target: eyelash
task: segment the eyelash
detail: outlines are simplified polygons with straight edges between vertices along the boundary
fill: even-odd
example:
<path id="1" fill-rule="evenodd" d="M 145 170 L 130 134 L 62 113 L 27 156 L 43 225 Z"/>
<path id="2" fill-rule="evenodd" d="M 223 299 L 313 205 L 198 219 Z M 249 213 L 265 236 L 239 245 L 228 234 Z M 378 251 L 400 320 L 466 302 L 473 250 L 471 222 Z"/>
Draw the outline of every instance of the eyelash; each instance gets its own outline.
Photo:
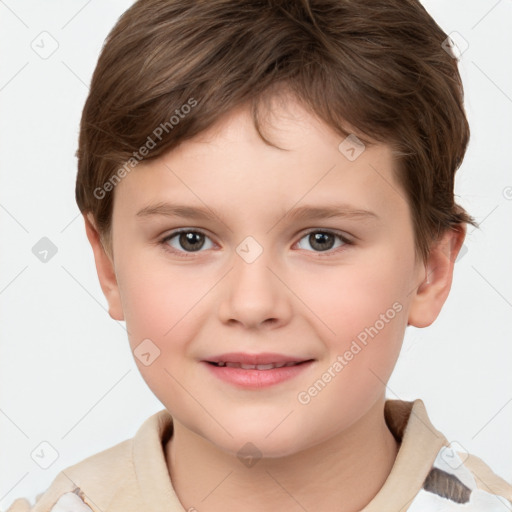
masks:
<path id="1" fill-rule="evenodd" d="M 168 245 L 169 241 L 181 233 L 198 233 L 203 235 L 208 238 L 210 238 L 206 233 L 199 229 L 183 228 L 174 231 L 165 236 L 159 243 L 163 246 L 164 250 L 180 257 L 187 258 L 193 257 L 195 254 L 204 251 L 188 252 L 175 250 Z M 338 254 L 340 250 L 344 250 L 343 247 L 348 245 L 349 246 L 354 245 L 354 242 L 338 232 L 332 230 L 313 228 L 303 234 L 299 240 L 299 242 L 303 238 L 312 233 L 319 233 L 332 235 L 339 238 L 343 242 L 344 246 L 322 252 L 323 251 L 307 251 L 309 252 L 313 252 L 317 254 L 321 257 L 329 257 Z"/>

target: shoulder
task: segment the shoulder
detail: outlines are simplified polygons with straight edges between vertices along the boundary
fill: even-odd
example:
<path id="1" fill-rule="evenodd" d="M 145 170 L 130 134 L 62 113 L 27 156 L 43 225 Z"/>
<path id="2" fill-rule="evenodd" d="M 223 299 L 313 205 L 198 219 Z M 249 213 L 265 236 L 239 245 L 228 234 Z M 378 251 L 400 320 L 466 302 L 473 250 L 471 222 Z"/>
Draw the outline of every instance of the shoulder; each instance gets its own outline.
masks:
<path id="1" fill-rule="evenodd" d="M 93 512 L 97 510 L 105 510 L 110 502 L 119 491 L 120 487 L 134 483 L 135 477 L 132 459 L 132 449 L 133 439 L 128 439 L 62 470 L 55 478 L 48 489 L 37 496 L 36 502 L 33 506 L 25 499 L 20 498 L 14 501 L 7 512 Z"/>
<path id="2" fill-rule="evenodd" d="M 476 488 L 492 494 L 498 496 L 506 498 L 510 510 L 512 510 L 512 484 L 508 482 L 498 475 L 494 473 L 492 469 L 481 459 L 474 455 L 466 455 L 466 459 L 464 461 L 464 465 L 471 473 L 475 480 Z"/>
<path id="3" fill-rule="evenodd" d="M 442 511 L 447 512 L 465 511 L 470 512 L 499 512 L 512 511 L 512 484 L 500 477 L 481 459 L 474 455 L 468 454 L 461 445 L 455 442 L 450 444 L 445 436 L 434 427 L 427 413 L 425 405 L 420 398 L 413 401 L 386 400 L 384 413 L 387 425 L 400 444 L 400 448 L 390 476 L 369 511 L 379 511 L 398 495 L 403 509 L 403 503 L 408 503 L 407 512 Z"/>
<path id="4" fill-rule="evenodd" d="M 160 483 L 156 491 L 160 492 L 162 487 L 168 484 L 167 494 L 173 495 L 162 445 L 172 432 L 172 416 L 164 409 L 147 418 L 139 428 L 134 437 L 121 442 L 105 450 L 95 454 L 61 471 L 55 478 L 48 489 L 36 497 L 36 502 L 32 507 L 26 499 L 17 499 L 6 512 L 122 512 L 143 510 L 147 508 L 143 500 L 153 499 L 154 489 L 147 495 L 148 482 L 153 484 L 157 478 Z M 146 495 L 141 490 L 141 482 L 146 483 Z"/>
<path id="5" fill-rule="evenodd" d="M 451 511 L 464 510 L 470 512 L 499 512 L 512 511 L 512 484 L 500 477 L 481 459 L 474 455 L 458 452 L 450 446 L 443 446 L 439 452 L 421 490 L 415 498 L 409 511 L 413 512 L 432 509 L 437 510 L 436 506 L 445 506 L 442 510 Z"/>

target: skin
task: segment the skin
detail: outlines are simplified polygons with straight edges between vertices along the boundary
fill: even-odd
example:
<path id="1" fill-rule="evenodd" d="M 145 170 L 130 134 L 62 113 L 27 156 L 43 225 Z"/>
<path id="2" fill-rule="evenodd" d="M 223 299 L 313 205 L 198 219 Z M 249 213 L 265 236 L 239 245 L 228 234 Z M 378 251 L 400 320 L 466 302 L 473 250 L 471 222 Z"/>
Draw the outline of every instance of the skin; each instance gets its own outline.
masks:
<path id="1" fill-rule="evenodd" d="M 147 367 L 134 358 L 144 379 L 174 419 L 174 434 L 165 449 L 171 481 L 184 508 L 194 507 L 202 512 L 229 511 L 305 510 L 346 512 L 360 510 L 377 494 L 390 472 L 399 447 L 384 421 L 385 386 L 398 358 L 407 325 L 426 327 L 436 319 L 450 291 L 455 258 L 464 240 L 465 228 L 446 232 L 425 263 L 416 260 L 411 212 L 393 175 L 394 159 L 388 145 L 370 146 L 352 163 L 337 148 L 343 139 L 288 96 L 287 101 L 275 105 L 263 133 L 282 150 L 266 145 L 257 135 L 248 110 L 242 107 L 229 114 L 211 129 L 157 159 L 141 163 L 116 186 L 112 222 L 112 247 L 104 250 L 90 214 L 85 217 L 87 234 L 94 252 L 98 275 L 112 318 L 126 321 L 132 351 L 148 337 L 160 349 L 160 356 Z M 200 360 L 227 352 L 274 352 L 316 359 L 311 366 L 293 379 L 257 391 L 237 388 L 216 378 Z M 363 331 L 396 303 L 402 308 L 354 358 L 306 405 L 297 400 L 298 393 L 309 389 Z M 284 214 L 303 205 L 320 206 L 338 202 L 374 212 L 379 218 L 337 218 L 295 221 Z M 182 219 L 162 215 L 136 216 L 142 208 L 163 202 L 210 207 L 221 214 L 209 220 Z M 179 236 L 161 241 L 178 227 L 204 231 L 206 237 L 194 242 L 200 251 L 181 246 Z M 322 252 L 305 231 L 309 229 L 336 231 L 354 242 L 350 246 L 335 236 Z M 248 235 L 254 238 L 264 251 L 253 263 L 247 263 L 235 250 Z M 249 440 L 263 455 L 253 467 L 246 467 L 236 455 Z"/>

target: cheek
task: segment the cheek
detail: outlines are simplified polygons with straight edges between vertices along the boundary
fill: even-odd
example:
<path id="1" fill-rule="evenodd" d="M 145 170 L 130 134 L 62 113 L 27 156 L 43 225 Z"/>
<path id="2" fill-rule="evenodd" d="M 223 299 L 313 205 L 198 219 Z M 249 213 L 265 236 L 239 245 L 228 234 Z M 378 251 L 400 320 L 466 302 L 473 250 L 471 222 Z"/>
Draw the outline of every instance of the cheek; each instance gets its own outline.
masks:
<path id="1" fill-rule="evenodd" d="M 149 266 L 153 270 L 127 272 L 128 268 L 118 273 L 118 280 L 130 345 L 136 365 L 148 386 L 161 402 L 172 412 L 177 408 L 186 406 L 187 396 L 183 394 L 178 382 L 182 380 L 178 371 L 186 354 L 187 345 L 194 336 L 194 330 L 200 322 L 194 321 L 194 306 L 205 292 L 200 283 L 195 283 L 182 273 L 175 272 L 157 272 L 154 267 Z M 173 397 L 172 403 L 168 403 L 169 396 Z"/>
<path id="2" fill-rule="evenodd" d="M 210 275 L 200 274 L 191 267 L 172 267 L 147 261 L 143 264 L 132 259 L 128 264 L 120 267 L 117 275 L 130 346 L 134 354 L 135 361 L 144 379 L 158 395 L 158 388 L 173 386 L 168 372 L 172 373 L 180 369 L 184 358 L 188 355 L 187 348 L 199 334 L 204 321 L 205 307 L 210 311 L 214 306 L 208 293 L 212 288 L 218 278 Z M 149 365 L 144 365 L 137 356 L 144 348 L 145 352 L 155 352 L 159 356 Z"/>
<path id="3" fill-rule="evenodd" d="M 314 276 L 306 273 L 302 276 L 298 276 L 292 285 L 308 310 L 308 317 L 313 313 L 317 318 L 316 325 L 323 325 L 322 330 L 328 337 L 341 340 L 357 336 L 361 332 L 377 323 L 377 330 L 391 334 L 399 332 L 402 327 L 403 315 L 399 315 L 399 310 L 405 310 L 406 288 L 406 280 L 402 271 L 382 260 L 365 265 L 341 266 L 337 269 L 325 268 L 324 274 L 318 273 Z M 382 315 L 385 323 L 385 329 L 381 319 Z"/>
<path id="4" fill-rule="evenodd" d="M 175 328 L 184 317 L 194 313 L 194 307 L 205 292 L 205 280 L 196 273 L 177 267 L 171 268 L 161 264 L 152 264 L 148 260 L 138 266 L 134 261 L 132 272 L 126 266 L 118 272 L 118 280 L 124 313 L 128 330 L 133 338 L 132 342 L 137 343 L 136 337 L 154 337 L 158 339 L 165 339 L 172 335 Z"/>
<path id="5" fill-rule="evenodd" d="M 330 328 L 320 327 L 328 355 L 311 380 L 300 391 L 302 395 L 296 397 L 300 407 L 309 412 L 302 420 L 301 427 L 312 435 L 311 440 L 316 439 L 319 434 L 315 425 L 314 417 L 326 418 L 323 434 L 327 437 L 342 427 L 346 428 L 369 408 L 382 394 L 400 352 L 407 319 L 405 300 L 407 296 L 405 277 L 400 278 L 394 267 L 383 264 L 358 268 L 342 268 L 338 274 L 330 273 L 331 278 L 308 295 L 310 309 L 317 312 L 322 321 L 315 324 L 325 324 Z M 307 293 L 304 286 L 302 293 Z"/>
<path id="6" fill-rule="evenodd" d="M 354 400 L 350 407 L 382 390 L 392 372 L 400 352 L 407 322 L 407 304 L 408 296 L 407 265 L 403 262 L 398 265 L 390 252 L 367 264 L 341 267 L 335 272 L 331 269 L 326 272 L 326 279 L 305 279 L 297 293 L 318 318 L 315 323 L 318 327 L 317 337 L 323 338 L 329 359 L 324 362 L 325 367 L 320 368 L 318 377 L 337 361 L 337 357 L 341 355 L 343 368 L 340 372 L 330 369 L 336 376 L 328 386 L 329 390 L 320 397 L 317 404 L 324 402 L 326 408 L 333 403 Z M 317 283 L 315 287 L 309 286 L 312 281 Z M 350 397 L 344 394 L 350 388 Z"/>

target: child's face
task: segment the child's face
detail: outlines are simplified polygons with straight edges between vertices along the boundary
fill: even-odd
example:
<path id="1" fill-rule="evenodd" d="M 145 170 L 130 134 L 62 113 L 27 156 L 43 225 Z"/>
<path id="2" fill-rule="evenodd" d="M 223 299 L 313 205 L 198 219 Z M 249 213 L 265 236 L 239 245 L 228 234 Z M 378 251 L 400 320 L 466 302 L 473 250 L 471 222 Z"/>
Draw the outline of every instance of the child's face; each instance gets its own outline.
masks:
<path id="1" fill-rule="evenodd" d="M 108 295 L 112 317 L 126 320 L 131 349 L 151 354 L 136 360 L 143 377 L 176 421 L 228 452 L 236 453 L 248 440 L 267 456 L 288 455 L 317 444 L 348 428 L 381 399 L 398 356 L 406 328 L 417 299 L 417 289 L 425 277 L 425 267 L 415 261 L 411 215 L 405 195 L 393 177 L 393 160 L 388 146 L 369 147 L 352 162 L 338 148 L 342 139 L 291 100 L 285 109 L 276 105 L 270 125 L 264 125 L 264 133 L 284 151 L 265 145 L 256 133 L 248 110 L 238 110 L 210 131 L 158 159 L 140 164 L 116 187 L 112 222 L 115 277 Z M 284 371 L 248 369 L 213 368 L 208 362 L 228 353 L 288 355 L 290 360 L 314 360 L 292 370 L 286 379 L 257 388 L 254 382 L 274 374 L 281 378 Z M 371 211 L 375 215 L 294 219 L 293 211 L 307 206 L 313 208 L 337 207 Z M 216 211 L 220 216 L 207 219 L 166 215 L 164 205 L 189 207 Z M 202 234 L 168 237 L 178 227 Z M 242 373 L 241 379 L 252 378 L 253 386 L 229 381 Z M 341 234 L 354 244 L 347 244 L 327 231 Z M 147 210 L 161 205 L 161 214 Z M 312 227 L 318 236 L 307 234 Z M 155 345 L 161 353 L 154 358 Z"/>

